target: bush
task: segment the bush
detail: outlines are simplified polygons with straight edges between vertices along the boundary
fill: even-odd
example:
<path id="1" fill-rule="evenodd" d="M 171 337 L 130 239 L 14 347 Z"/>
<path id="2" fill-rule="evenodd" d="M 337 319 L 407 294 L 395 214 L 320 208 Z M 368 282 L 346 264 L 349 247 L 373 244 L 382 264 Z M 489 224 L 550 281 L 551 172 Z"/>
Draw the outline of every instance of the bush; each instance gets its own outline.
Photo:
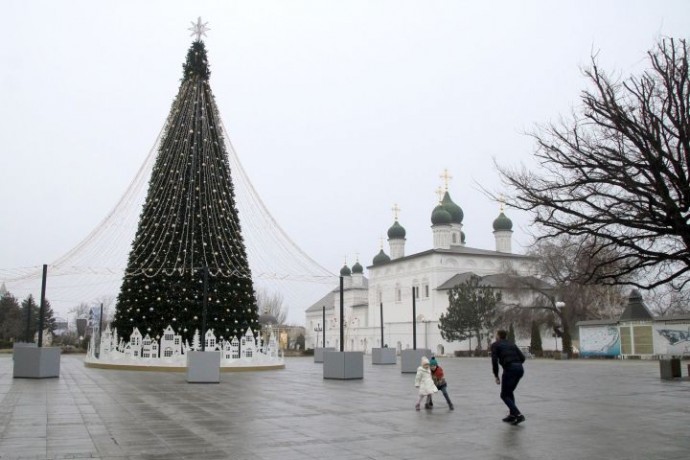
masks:
<path id="1" fill-rule="evenodd" d="M 313 356 L 314 354 L 314 349 L 310 348 L 309 349 L 305 349 L 302 354 L 305 356 Z"/>
<path id="2" fill-rule="evenodd" d="M 71 345 L 63 345 L 65 346 L 61 346 L 61 353 L 64 354 L 80 353 L 84 353 L 84 350 L 81 350 Z"/>
<path id="3" fill-rule="evenodd" d="M 490 356 L 490 351 L 488 350 L 475 350 L 471 351 L 467 350 L 457 350 L 453 353 L 455 357 L 486 357 Z"/>

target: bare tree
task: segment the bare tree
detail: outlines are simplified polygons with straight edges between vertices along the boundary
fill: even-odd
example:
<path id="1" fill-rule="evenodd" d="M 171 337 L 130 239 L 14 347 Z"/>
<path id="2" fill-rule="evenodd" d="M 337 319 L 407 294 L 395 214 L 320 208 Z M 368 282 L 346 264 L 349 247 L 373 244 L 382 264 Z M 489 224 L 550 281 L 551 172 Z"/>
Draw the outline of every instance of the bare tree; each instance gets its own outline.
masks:
<path id="1" fill-rule="evenodd" d="M 256 297 L 259 314 L 269 314 L 275 317 L 278 324 L 280 325 L 284 325 L 286 321 L 288 313 L 288 308 L 282 304 L 284 304 L 284 297 L 278 292 L 270 292 L 263 288 L 259 288 L 256 292 Z"/>
<path id="2" fill-rule="evenodd" d="M 82 318 L 88 318 L 90 310 L 92 306 L 87 303 L 83 302 L 69 309 L 68 312 L 69 314 L 74 315 L 75 319 Z"/>
<path id="3" fill-rule="evenodd" d="M 541 166 L 535 173 L 525 168 L 513 169 L 497 166 L 506 184 L 516 191 L 508 204 L 519 209 L 533 211 L 536 228 L 541 231 L 539 239 L 551 239 L 566 235 L 578 238 L 587 237 L 595 261 L 587 268 L 590 279 L 611 284 L 631 284 L 643 288 L 650 288 L 672 282 L 683 287 L 690 279 L 690 172 L 690 81 L 688 69 L 688 45 L 685 39 L 662 39 L 648 54 L 650 66 L 645 72 L 621 82 L 607 75 L 599 66 L 594 55 L 591 67 L 584 72 L 593 87 L 581 93 L 582 107 L 571 119 L 541 127 L 533 135 L 537 144 L 535 155 Z"/>
<path id="4" fill-rule="evenodd" d="M 622 286 L 602 284 L 591 279 L 589 275 L 595 270 L 603 271 L 603 266 L 599 266 L 598 258 L 603 253 L 586 239 L 562 236 L 547 240 L 539 240 L 529 249 L 529 254 L 537 260 L 538 271 L 541 275 L 542 279 L 554 287 L 553 295 L 565 304 L 563 312 L 567 319 L 569 324 L 574 325 L 577 321 L 592 319 L 606 319 L 618 317 L 623 310 L 626 300 Z M 607 269 L 615 269 L 614 265 L 608 264 Z"/>
<path id="5" fill-rule="evenodd" d="M 89 303 L 83 302 L 71 308 L 68 313 L 74 317 L 74 320 L 82 318 L 94 322 L 93 324 L 89 324 L 88 327 L 93 327 L 98 326 L 98 314 L 100 314 L 100 306 L 103 305 L 103 316 L 102 321 L 104 330 L 112 320 L 113 316 L 113 309 L 115 302 L 115 297 L 106 295 L 104 295 L 95 299 L 93 302 Z"/>
<path id="6" fill-rule="evenodd" d="M 564 351 L 570 353 L 572 349 L 571 344 L 574 326 L 579 320 L 612 318 L 620 315 L 626 300 L 621 286 L 603 284 L 594 282 L 587 276 L 592 266 L 598 264 L 597 258 L 602 253 L 592 254 L 598 249 L 585 239 L 562 235 L 548 240 L 544 239 L 537 241 L 528 253 L 536 262 L 536 270 L 541 278 L 513 276 L 506 293 L 528 289 L 533 294 L 525 300 L 511 294 L 512 302 L 506 302 L 503 322 L 514 321 L 523 329 L 533 321 L 538 324 L 544 324 L 552 328 L 555 335 L 562 338 Z"/>
<path id="7" fill-rule="evenodd" d="M 677 315 L 686 315 L 690 313 L 690 292 L 687 290 L 680 290 L 671 285 L 666 285 L 647 292 L 645 300 L 651 311 L 658 316 L 667 317 Z"/>

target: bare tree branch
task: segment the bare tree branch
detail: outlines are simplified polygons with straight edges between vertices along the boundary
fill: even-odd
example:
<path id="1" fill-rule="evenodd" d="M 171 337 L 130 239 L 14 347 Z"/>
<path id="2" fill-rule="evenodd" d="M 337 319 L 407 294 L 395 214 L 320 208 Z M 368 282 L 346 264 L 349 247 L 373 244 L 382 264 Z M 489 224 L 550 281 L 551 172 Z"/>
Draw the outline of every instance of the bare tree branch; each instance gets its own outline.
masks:
<path id="1" fill-rule="evenodd" d="M 582 92 L 580 109 L 567 120 L 539 127 L 532 135 L 536 143 L 535 159 L 541 164 L 538 171 L 497 166 L 503 180 L 515 193 L 507 200 L 510 207 L 533 212 L 533 221 L 540 232 L 538 239 L 547 240 L 567 236 L 591 242 L 596 257 L 586 273 L 589 279 L 602 283 L 651 288 L 673 282 L 682 286 L 690 281 L 690 172 L 690 79 L 688 69 L 688 45 L 686 40 L 663 39 L 648 53 L 650 65 L 648 70 L 623 82 L 613 80 L 599 66 L 595 56 L 585 75 L 592 87 Z"/>

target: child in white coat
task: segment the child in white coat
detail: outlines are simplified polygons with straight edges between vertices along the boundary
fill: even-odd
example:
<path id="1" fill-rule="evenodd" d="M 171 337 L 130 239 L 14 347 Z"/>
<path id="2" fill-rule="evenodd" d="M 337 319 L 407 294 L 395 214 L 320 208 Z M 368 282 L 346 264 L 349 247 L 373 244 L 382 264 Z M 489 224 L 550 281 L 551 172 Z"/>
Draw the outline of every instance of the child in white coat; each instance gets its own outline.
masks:
<path id="1" fill-rule="evenodd" d="M 421 365 L 418 367 L 415 379 L 415 385 L 418 389 L 419 398 L 415 406 L 415 410 L 420 410 L 420 404 L 427 396 L 437 392 L 438 390 L 433 381 L 429 367 L 429 361 L 427 357 L 423 356 L 421 359 Z"/>

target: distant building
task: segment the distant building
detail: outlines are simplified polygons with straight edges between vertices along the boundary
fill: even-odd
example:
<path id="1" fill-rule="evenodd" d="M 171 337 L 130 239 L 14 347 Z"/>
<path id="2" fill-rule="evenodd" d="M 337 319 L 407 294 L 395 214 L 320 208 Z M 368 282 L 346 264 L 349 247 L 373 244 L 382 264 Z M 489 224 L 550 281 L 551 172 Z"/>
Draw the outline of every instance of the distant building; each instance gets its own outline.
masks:
<path id="1" fill-rule="evenodd" d="M 619 357 L 623 358 L 636 357 L 646 358 L 664 355 L 690 356 L 690 315 L 680 315 L 669 317 L 654 317 L 649 311 L 643 301 L 639 291 L 633 290 L 630 294 L 628 303 L 625 309 L 618 319 L 582 321 L 577 323 L 579 334 L 580 356 L 587 357 Z"/>
<path id="2" fill-rule="evenodd" d="M 68 332 L 68 320 L 60 317 L 56 317 L 55 320 L 55 327 L 53 333 L 55 336 L 61 335 Z"/>
<path id="3" fill-rule="evenodd" d="M 440 355 L 476 348 L 475 340 L 449 343 L 442 338 L 438 326 L 438 318 L 449 308 L 448 291 L 473 275 L 480 277 L 483 283 L 503 291 L 510 283 L 512 290 L 504 290 L 504 300 L 510 303 L 510 295 L 519 296 L 522 304 L 529 304 L 536 294 L 532 289 L 514 289 L 521 279 L 537 282 L 534 258 L 512 252 L 512 223 L 502 209 L 493 223 L 495 250 L 486 250 L 467 246 L 463 225 L 464 214 L 461 208 L 453 202 L 446 188 L 438 204 L 431 212 L 432 248 L 410 255 L 405 255 L 406 230 L 399 224 L 396 205 L 393 225 L 387 231 L 390 256 L 382 248 L 368 268 L 369 278 L 364 277 L 364 269 L 358 260 L 352 267 L 343 266 L 340 273 L 344 280 L 344 317 L 340 318 L 339 285 L 306 310 L 306 347 L 322 346 L 339 348 L 340 334 L 340 321 L 344 321 L 344 350 L 370 352 L 371 348 L 386 346 L 400 350 L 413 347 L 412 294 L 414 290 L 416 309 L 416 348 L 427 348 Z M 381 309 L 383 310 L 384 339 L 381 343 Z M 325 325 L 323 319 L 324 306 L 326 314 Z M 487 349 L 487 343 L 483 343 L 482 348 Z M 325 345 L 323 337 L 325 328 Z"/>

